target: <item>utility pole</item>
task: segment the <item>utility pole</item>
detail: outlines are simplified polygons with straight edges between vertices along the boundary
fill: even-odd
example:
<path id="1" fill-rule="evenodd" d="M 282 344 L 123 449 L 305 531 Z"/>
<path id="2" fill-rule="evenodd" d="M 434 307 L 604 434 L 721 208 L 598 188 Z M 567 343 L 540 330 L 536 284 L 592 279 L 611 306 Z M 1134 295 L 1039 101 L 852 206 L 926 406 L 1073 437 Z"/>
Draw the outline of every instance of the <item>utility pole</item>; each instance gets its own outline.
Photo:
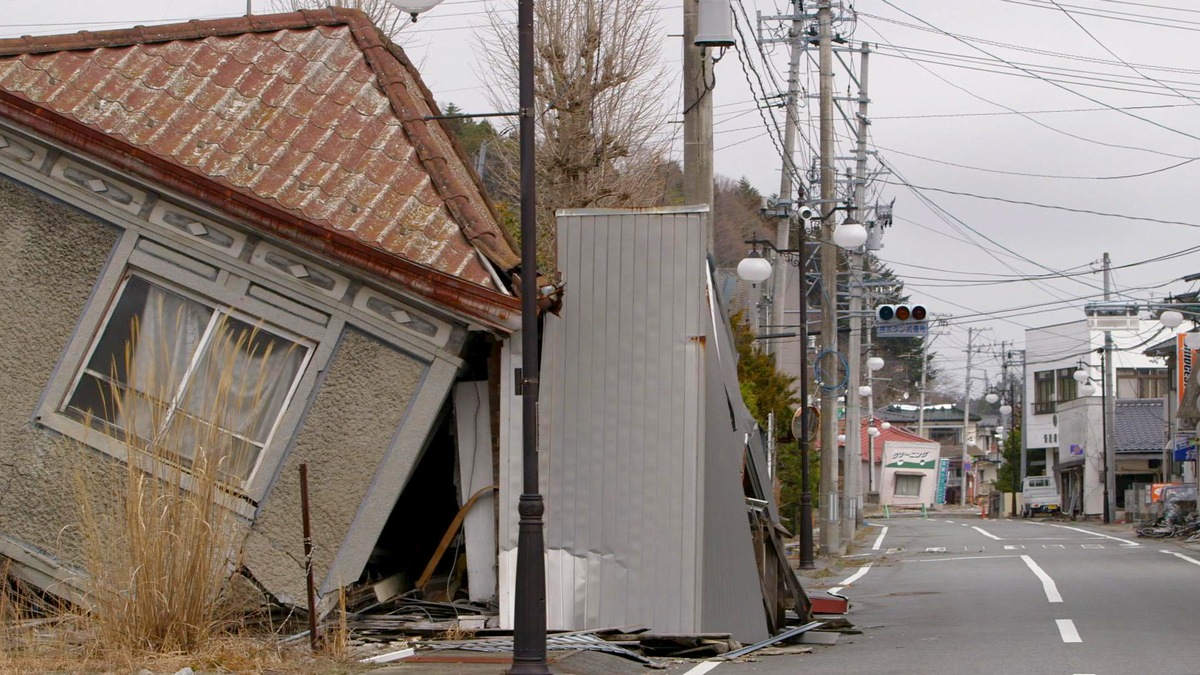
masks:
<path id="1" fill-rule="evenodd" d="M 818 7 L 820 165 L 822 228 L 821 244 L 822 314 L 821 340 L 823 348 L 823 370 L 828 375 L 838 373 L 837 344 L 837 283 L 838 249 L 833 239 L 836 193 L 834 161 L 832 13 L 829 0 L 820 0 Z M 837 416 L 837 390 L 826 390 L 821 400 L 821 417 L 822 421 L 820 490 L 822 495 L 821 512 L 824 520 L 821 530 L 821 549 L 826 556 L 841 554 L 839 519 Z"/>
<path id="2" fill-rule="evenodd" d="M 1113 386 L 1114 382 L 1113 343 L 1111 330 L 1105 330 L 1104 335 L 1103 367 L 1102 382 L 1104 389 L 1103 403 L 1104 427 L 1104 502 L 1104 523 L 1111 523 L 1116 514 L 1115 455 L 1114 431 L 1115 427 L 1115 404 L 1116 392 Z M 1105 252 L 1103 256 L 1103 280 L 1105 301 L 1111 300 L 1111 263 L 1109 253 Z"/>
<path id="3" fill-rule="evenodd" d="M 707 204 L 711 206 L 713 202 L 713 128 L 712 111 L 713 63 L 705 48 L 695 45 L 694 40 L 697 32 L 699 0 L 684 0 L 683 55 L 684 105 L 683 121 L 684 133 L 684 199 L 687 204 Z M 715 228 L 708 227 L 708 251 L 714 251 Z"/>
<path id="4" fill-rule="evenodd" d="M 846 542 L 853 540 L 860 522 L 863 499 L 861 462 L 860 425 L 860 400 L 857 389 L 861 380 L 862 364 L 862 317 L 865 269 L 865 244 L 851 253 L 850 276 L 848 285 L 850 297 L 850 330 L 848 351 L 849 375 L 846 400 L 847 442 L 845 449 L 845 500 L 847 505 L 842 534 Z M 858 95 L 856 165 L 853 182 L 851 209 L 846 217 L 863 220 L 867 157 L 866 148 L 868 125 L 867 110 L 869 101 L 867 88 L 869 45 L 865 43 L 860 47 L 860 73 L 858 79 Z M 874 438 L 868 435 L 868 485 L 872 484 L 874 465 Z M 869 412 L 873 421 L 873 393 L 868 399 Z M 872 376 L 868 368 L 867 379 L 871 380 Z"/>
<path id="5" fill-rule="evenodd" d="M 925 415 L 926 393 L 927 373 L 928 349 L 931 339 L 927 336 L 922 339 L 921 364 L 921 370 L 919 390 L 918 417 L 918 421 L 917 432 L 918 436 L 925 437 Z"/>
<path id="6" fill-rule="evenodd" d="M 968 449 L 969 443 L 968 434 L 971 394 L 971 376 L 973 349 L 973 341 L 975 333 L 975 328 L 968 328 L 968 333 L 965 390 L 961 461 L 961 481 L 960 506 L 965 506 L 967 502 L 968 480 L 967 467 L 969 463 L 969 456 Z"/>
<path id="7" fill-rule="evenodd" d="M 782 172 L 777 206 L 783 209 L 788 216 L 777 220 L 776 246 L 780 250 L 787 250 L 790 246 L 790 232 L 793 222 L 790 215 L 795 212 L 792 201 L 793 186 L 797 171 L 794 158 L 799 112 L 798 102 L 800 91 L 799 83 L 801 59 L 804 49 L 804 22 L 799 0 L 793 0 L 792 8 L 793 16 L 788 35 L 790 58 L 786 104 L 786 119 L 783 144 L 784 148 Z M 772 300 L 770 321 L 772 325 L 768 332 L 778 331 L 785 321 L 787 278 L 787 265 L 779 265 L 773 276 Z M 780 349 L 777 342 L 772 341 L 770 347 L 778 365 Z M 806 270 L 806 257 L 802 256 L 799 273 L 804 274 Z M 805 227 L 806 223 L 801 219 L 798 226 Z M 808 345 L 801 345 L 800 349 L 806 349 Z"/>

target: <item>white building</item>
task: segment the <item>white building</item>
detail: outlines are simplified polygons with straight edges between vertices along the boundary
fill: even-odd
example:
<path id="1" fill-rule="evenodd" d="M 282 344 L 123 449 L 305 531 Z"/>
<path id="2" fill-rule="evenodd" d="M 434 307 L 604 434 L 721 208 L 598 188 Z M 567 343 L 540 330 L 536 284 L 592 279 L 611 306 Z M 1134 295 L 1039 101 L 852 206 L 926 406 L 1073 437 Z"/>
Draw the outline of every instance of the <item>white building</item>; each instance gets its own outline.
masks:
<path id="1" fill-rule="evenodd" d="M 1096 516 L 1102 509 L 1101 471 L 1103 466 L 1102 368 L 1103 331 L 1090 328 L 1087 319 L 1027 330 L 1023 428 L 1027 454 L 1026 475 L 1051 475 L 1057 477 L 1064 496 L 1064 508 L 1074 494 L 1076 512 Z M 1115 369 L 1118 416 L 1134 415 L 1135 410 L 1124 403 L 1131 399 L 1164 399 L 1168 392 L 1168 370 L 1161 360 L 1143 355 L 1145 347 L 1170 333 L 1156 321 L 1136 321 L 1136 329 L 1113 331 L 1113 364 Z M 1160 470 L 1159 460 L 1147 456 L 1131 457 L 1127 463 L 1117 465 L 1117 501 L 1122 502 L 1125 488 Z M 1074 374 L 1081 367 L 1090 373 L 1096 390 L 1089 400 L 1080 400 Z M 1118 429 L 1125 428 L 1118 419 Z"/>

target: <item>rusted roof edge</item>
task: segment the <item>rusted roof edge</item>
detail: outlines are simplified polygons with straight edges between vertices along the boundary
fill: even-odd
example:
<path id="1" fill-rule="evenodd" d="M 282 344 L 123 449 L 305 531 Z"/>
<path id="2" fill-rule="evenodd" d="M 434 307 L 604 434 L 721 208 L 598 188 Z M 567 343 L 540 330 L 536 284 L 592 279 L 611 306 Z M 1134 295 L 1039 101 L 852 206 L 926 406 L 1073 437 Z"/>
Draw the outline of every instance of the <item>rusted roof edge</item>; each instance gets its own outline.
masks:
<path id="1" fill-rule="evenodd" d="M 488 198 L 485 189 L 455 137 L 442 120 L 426 121 L 418 111 L 416 101 L 403 84 L 402 74 L 396 68 L 406 69 L 435 116 L 441 114 L 433 95 L 424 84 L 418 72 L 401 48 L 390 41 L 364 14 L 360 14 L 350 25 L 351 32 L 376 76 L 395 113 L 399 118 L 422 164 L 432 179 L 432 184 L 463 229 L 464 235 L 504 272 L 508 273 L 519 267 L 520 261 L 515 245 L 500 226 L 501 219 Z M 439 125 L 450 142 L 452 151 L 471 177 L 473 185 L 465 186 L 449 165 L 440 145 L 432 136 L 427 125 L 432 122 Z M 478 201 L 471 199 L 467 192 L 471 187 L 479 195 Z M 478 211 L 479 203 L 488 209 L 486 216 Z"/>
<path id="2" fill-rule="evenodd" d="M 231 186 L 203 176 L 171 160 L 154 155 L 87 126 L 54 113 L 11 93 L 0 91 L 0 116 L 119 169 L 221 209 L 256 228 L 381 278 L 389 280 L 436 303 L 457 311 L 492 329 L 508 332 L 518 331 L 520 323 L 520 303 L 518 299 L 387 253 L 339 231 L 323 227 L 284 209 L 270 206 L 259 199 Z"/>
<path id="3" fill-rule="evenodd" d="M 0 39 L 0 56 L 118 47 L 211 37 L 345 24 L 350 25 L 359 21 L 371 22 L 360 11 L 342 8 L 333 7 L 323 9 L 264 15 L 254 15 L 207 20 L 192 20 L 180 23 L 147 26 L 139 25 L 131 28 L 100 31 L 81 31 L 71 34 Z"/>

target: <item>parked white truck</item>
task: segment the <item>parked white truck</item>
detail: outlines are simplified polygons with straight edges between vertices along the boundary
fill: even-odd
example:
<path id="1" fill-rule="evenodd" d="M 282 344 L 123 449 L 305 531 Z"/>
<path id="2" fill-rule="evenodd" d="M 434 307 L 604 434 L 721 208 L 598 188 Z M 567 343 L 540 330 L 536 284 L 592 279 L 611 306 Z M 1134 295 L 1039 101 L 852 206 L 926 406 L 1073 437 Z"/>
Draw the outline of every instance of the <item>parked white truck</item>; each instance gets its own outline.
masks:
<path id="1" fill-rule="evenodd" d="M 1048 476 L 1031 476 L 1024 479 L 1022 485 L 1022 516 L 1027 518 L 1037 513 L 1049 513 L 1056 514 L 1061 511 L 1061 498 L 1053 478 Z"/>

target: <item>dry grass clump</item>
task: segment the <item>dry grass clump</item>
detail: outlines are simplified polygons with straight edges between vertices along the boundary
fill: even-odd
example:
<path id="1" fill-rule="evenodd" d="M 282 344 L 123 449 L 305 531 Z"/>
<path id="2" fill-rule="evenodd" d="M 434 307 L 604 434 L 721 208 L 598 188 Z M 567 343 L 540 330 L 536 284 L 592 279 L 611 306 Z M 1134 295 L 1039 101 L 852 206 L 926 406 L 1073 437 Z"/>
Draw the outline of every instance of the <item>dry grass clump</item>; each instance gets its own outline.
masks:
<path id="1" fill-rule="evenodd" d="M 246 525 L 235 512 L 244 482 L 257 460 L 258 449 L 250 442 L 263 427 L 265 415 L 275 415 L 282 405 L 277 393 L 280 361 L 271 354 L 280 342 L 243 323 L 219 317 L 202 326 L 181 311 L 171 317 L 161 301 L 133 318 L 120 359 L 109 344 L 109 362 L 98 367 L 94 356 L 84 377 L 90 379 L 86 409 L 73 394 L 69 412 L 96 431 L 96 443 L 119 442 L 126 452 L 126 462 L 109 460 L 81 443 L 65 448 L 75 465 L 75 495 L 79 508 L 78 528 L 64 534 L 79 536 L 84 576 L 77 580 L 78 602 L 72 607 L 50 605 L 12 580 L 7 569 L 0 570 L 5 586 L 0 595 L 0 673 L 79 673 L 155 671 L 173 673 L 187 665 L 197 670 L 244 673 L 336 673 L 356 670 L 345 661 L 346 630 L 333 631 L 337 644 L 314 658 L 303 641 L 285 645 L 269 630 L 255 630 L 256 618 L 228 603 L 231 575 L 237 569 L 239 545 Z M 162 330 L 174 321 L 175 331 Z"/>

